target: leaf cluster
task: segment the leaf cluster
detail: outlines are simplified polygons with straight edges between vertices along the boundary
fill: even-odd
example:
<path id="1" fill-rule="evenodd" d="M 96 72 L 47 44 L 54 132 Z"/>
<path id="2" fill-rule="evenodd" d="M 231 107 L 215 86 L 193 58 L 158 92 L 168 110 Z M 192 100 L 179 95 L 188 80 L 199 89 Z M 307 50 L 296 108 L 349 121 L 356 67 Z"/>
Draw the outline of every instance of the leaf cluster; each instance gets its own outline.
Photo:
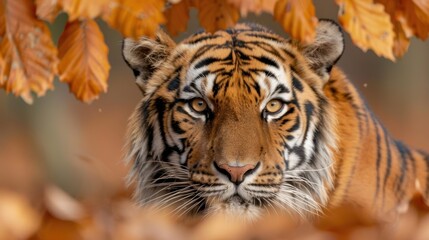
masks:
<path id="1" fill-rule="evenodd" d="M 164 24 L 171 35 L 186 31 L 191 7 L 197 9 L 199 22 L 206 30 L 212 32 L 232 26 L 243 16 L 252 13 L 258 14 L 265 12 L 273 15 L 291 37 L 306 44 L 314 40 L 317 23 L 316 10 L 312 0 L 146 0 L 142 1 L 126 0 L 0 0 L 0 88 L 21 98 L 28 103 L 33 103 L 32 93 L 42 96 L 53 87 L 54 76 L 58 75 L 61 81 L 68 84 L 72 93 L 81 101 L 88 102 L 98 98 L 99 94 L 107 91 L 110 66 L 108 59 L 108 48 L 95 18 L 100 18 L 112 28 L 121 32 L 123 36 L 137 38 L 144 36 L 152 37 L 160 25 Z M 372 50 L 378 55 L 393 61 L 406 53 L 413 35 L 425 41 L 429 34 L 429 0 L 334 0 L 339 7 L 338 18 L 340 23 L 350 35 L 355 45 L 365 51 Z M 60 12 L 68 13 L 69 18 L 57 46 L 53 42 L 46 22 L 53 22 Z"/>

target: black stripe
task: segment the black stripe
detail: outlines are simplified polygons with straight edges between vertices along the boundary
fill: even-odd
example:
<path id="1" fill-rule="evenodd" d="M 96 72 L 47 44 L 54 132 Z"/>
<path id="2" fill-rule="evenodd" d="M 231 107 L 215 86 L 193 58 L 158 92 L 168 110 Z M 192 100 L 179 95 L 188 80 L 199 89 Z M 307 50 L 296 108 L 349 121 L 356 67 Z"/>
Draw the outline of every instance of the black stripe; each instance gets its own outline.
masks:
<path id="1" fill-rule="evenodd" d="M 398 183 L 397 187 L 397 191 L 400 195 L 397 197 L 403 197 L 401 196 L 404 192 L 402 188 L 401 190 L 402 185 L 403 185 L 406 174 L 408 169 L 407 168 L 407 160 L 410 153 L 409 149 L 401 142 L 399 141 L 395 141 L 395 144 L 400 154 L 401 158 L 401 169 Z"/>
<path id="2" fill-rule="evenodd" d="M 294 88 L 300 92 L 304 91 L 303 90 L 303 86 L 301 82 L 295 77 L 293 76 L 292 80 L 292 84 Z"/>
<path id="3" fill-rule="evenodd" d="M 269 65 L 278 69 L 279 69 L 279 65 L 276 62 L 269 58 L 265 56 L 261 56 L 259 57 L 254 57 L 254 58 L 263 63 Z"/>
<path id="4" fill-rule="evenodd" d="M 207 58 L 206 58 L 202 60 L 195 65 L 195 69 L 202 68 L 200 67 L 204 67 L 218 61 L 219 61 L 223 60 L 219 58 L 209 57 Z"/>
<path id="5" fill-rule="evenodd" d="M 164 115 L 166 108 L 166 102 L 165 100 L 161 98 L 156 98 L 154 104 L 157 111 L 157 115 L 158 119 L 159 129 L 163 143 L 167 145 L 164 126 Z"/>
<path id="6" fill-rule="evenodd" d="M 299 129 L 300 125 L 300 118 L 298 117 L 297 116 L 295 124 L 290 128 L 286 130 L 289 132 L 293 132 Z"/>
<path id="7" fill-rule="evenodd" d="M 172 80 L 170 81 L 167 87 L 168 91 L 173 91 L 178 89 L 180 85 L 180 80 L 179 76 L 177 76 Z"/>
<path id="8" fill-rule="evenodd" d="M 246 33 L 245 35 L 247 36 L 259 38 L 272 41 L 276 42 L 280 42 L 283 41 L 279 38 L 278 38 L 275 36 L 262 33 Z"/>
<path id="9" fill-rule="evenodd" d="M 385 138 L 385 142 L 387 154 L 386 163 L 386 170 L 383 183 L 383 200 L 384 198 L 386 187 L 387 181 L 390 175 L 391 169 L 391 164 L 392 158 L 391 153 L 390 140 L 388 135 L 385 129 L 382 130 L 384 130 Z"/>
<path id="10" fill-rule="evenodd" d="M 376 135 L 376 176 L 376 189 L 374 201 L 375 201 L 377 196 L 378 196 L 380 185 L 380 174 L 381 156 L 381 152 L 380 147 L 381 149 L 381 142 L 380 144 L 381 139 L 380 135 L 379 128 L 378 124 L 374 118 L 373 119 L 373 125 L 375 129 Z"/>
<path id="11" fill-rule="evenodd" d="M 423 151 L 418 151 L 422 156 L 424 163 L 425 161 L 426 167 L 426 182 L 425 184 L 426 188 L 424 194 L 426 195 L 423 197 L 427 198 L 429 195 L 429 154 Z"/>
<path id="12" fill-rule="evenodd" d="M 184 42 L 187 44 L 196 44 L 201 42 L 207 40 L 215 39 L 221 37 L 221 35 L 215 35 L 209 34 L 211 35 L 204 35 L 198 38 L 193 40 L 194 41 L 190 41 Z"/>
<path id="13" fill-rule="evenodd" d="M 279 84 L 274 91 L 274 93 L 282 94 L 283 93 L 290 93 L 290 91 L 287 87 L 282 84 Z"/>

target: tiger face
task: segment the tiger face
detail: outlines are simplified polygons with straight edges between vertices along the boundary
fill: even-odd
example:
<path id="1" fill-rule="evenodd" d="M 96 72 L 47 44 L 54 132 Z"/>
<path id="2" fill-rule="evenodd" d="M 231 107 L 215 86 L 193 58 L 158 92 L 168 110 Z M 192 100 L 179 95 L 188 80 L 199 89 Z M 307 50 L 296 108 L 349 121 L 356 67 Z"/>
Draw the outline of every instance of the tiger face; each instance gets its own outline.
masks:
<path id="1" fill-rule="evenodd" d="M 177 45 L 164 33 L 160 31 L 155 39 L 125 40 L 123 46 L 124 58 L 135 74 L 137 84 L 142 91 L 143 98 L 130 120 L 127 157 L 133 166 L 129 179 L 136 183 L 136 197 L 141 203 L 171 209 L 180 215 L 208 213 L 215 211 L 256 216 L 266 210 L 284 211 L 301 215 L 316 213 L 326 204 L 332 185 L 332 155 L 335 148 L 335 113 L 321 90 L 328 79 L 331 68 L 343 52 L 343 38 L 339 27 L 331 21 L 320 21 L 315 42 L 308 45 L 296 44 L 284 39 L 260 26 L 242 24 L 230 29 L 213 33 L 199 32 Z"/>

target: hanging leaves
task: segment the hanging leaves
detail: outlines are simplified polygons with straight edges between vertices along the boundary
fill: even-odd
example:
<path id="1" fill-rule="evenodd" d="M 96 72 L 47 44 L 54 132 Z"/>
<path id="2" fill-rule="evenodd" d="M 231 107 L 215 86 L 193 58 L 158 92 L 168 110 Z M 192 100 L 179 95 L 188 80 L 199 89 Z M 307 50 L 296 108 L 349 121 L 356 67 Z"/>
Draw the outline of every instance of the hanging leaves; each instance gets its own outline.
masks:
<path id="1" fill-rule="evenodd" d="M 196 6 L 199 11 L 198 16 L 200 23 L 205 29 L 206 31 L 210 32 L 214 32 L 220 29 L 224 29 L 233 26 L 238 20 L 240 16 L 237 8 L 226 0 L 200 0 Z"/>
<path id="2" fill-rule="evenodd" d="M 395 59 L 393 55 L 393 43 L 394 37 L 393 26 L 388 15 L 384 10 L 383 4 L 374 4 L 372 0 L 335 0 L 340 7 L 339 20 L 347 32 L 349 32 L 354 43 L 364 51 L 371 49 L 379 56 L 385 57 L 391 60 Z"/>
<path id="3" fill-rule="evenodd" d="M 44 95 L 47 90 L 53 88 L 52 82 L 57 71 L 57 51 L 51 39 L 49 30 L 42 21 L 38 20 L 35 15 L 35 7 L 32 0 L 13 0 L 6 3 L 4 10 L 4 34 L 0 44 L 0 51 L 5 63 L 3 81 L 3 87 L 6 91 L 22 97 L 28 103 L 32 103 L 31 91 L 35 92 L 39 96 Z"/>
<path id="4" fill-rule="evenodd" d="M 72 92 L 82 101 L 89 102 L 97 98 L 100 93 L 106 91 L 109 68 L 107 57 L 108 51 L 99 28 L 93 19 L 100 17 L 113 28 L 118 30 L 126 37 L 138 38 L 142 36 L 153 37 L 160 24 L 165 24 L 169 33 L 175 35 L 186 30 L 190 17 L 189 13 L 191 8 L 197 8 L 199 22 L 207 31 L 212 32 L 233 26 L 241 16 L 245 16 L 249 13 L 259 14 L 263 12 L 270 13 L 294 39 L 306 43 L 313 41 L 317 22 L 313 0 L 146 0 L 142 1 L 130 0 L 0 0 L 0 88 L 22 98 L 29 103 L 33 102 L 32 93 L 42 96 L 47 90 L 53 88 L 53 80 L 57 72 L 58 59 L 56 46 L 52 42 L 49 30 L 43 21 L 53 22 L 61 11 L 68 14 L 68 23 L 61 39 L 59 47 L 61 60 L 60 73 L 61 80 L 68 83 Z M 371 49 L 378 55 L 393 60 L 397 57 L 401 57 L 407 52 L 412 36 L 425 40 L 429 37 L 429 0 L 334 0 L 340 7 L 339 22 L 350 35 L 354 43 L 364 51 Z"/>
<path id="5" fill-rule="evenodd" d="M 67 24 L 64 31 L 59 40 L 59 53 L 60 61 L 59 68 L 61 81 L 69 83 L 70 90 L 78 99 L 85 102 L 89 102 L 97 98 L 100 93 L 107 91 L 107 82 L 110 66 L 108 62 L 108 49 L 106 45 L 102 34 L 97 24 L 94 20 L 84 20 L 82 21 L 74 21 Z"/>
<path id="6" fill-rule="evenodd" d="M 69 21 L 73 21 L 77 19 L 91 19 L 97 17 L 101 13 L 103 8 L 109 3 L 109 0 L 89 0 L 91 1 L 85 0 L 62 0 L 62 6 L 65 12 L 67 12 L 69 16 Z"/>
<path id="7" fill-rule="evenodd" d="M 280 22 L 286 32 L 287 32 L 294 38 L 305 43 L 309 43 L 313 41 L 315 36 L 315 31 L 317 24 L 317 19 L 315 15 L 315 9 L 313 4 L 311 0 L 278 0 L 275 6 L 274 16 L 277 21 Z"/>
<path id="8" fill-rule="evenodd" d="M 35 3 L 37 7 L 36 14 L 40 19 L 50 22 L 53 22 L 61 10 L 61 6 L 59 2 L 61 0 L 35 0 Z"/>
<path id="9" fill-rule="evenodd" d="M 170 34 L 175 35 L 180 34 L 178 33 L 183 32 L 186 30 L 189 19 L 189 9 L 191 5 L 191 3 L 187 0 L 182 0 L 176 4 L 172 4 L 165 12 L 165 16 L 167 21 L 166 24 L 167 29 Z"/>
<path id="10" fill-rule="evenodd" d="M 147 0 L 143 1 L 127 0 L 112 0 L 108 5 L 107 10 L 103 13 L 103 18 L 111 27 L 120 31 L 124 36 L 129 37 L 138 38 L 142 36 L 153 36 L 159 25 L 165 23 L 165 19 L 162 11 L 164 7 L 164 0 Z"/>
<path id="11" fill-rule="evenodd" d="M 248 13 L 251 12 L 258 14 L 261 14 L 262 12 L 273 13 L 274 7 L 276 0 L 229 0 L 229 2 L 233 4 L 240 10 L 240 14 L 243 16 L 247 16 Z"/>

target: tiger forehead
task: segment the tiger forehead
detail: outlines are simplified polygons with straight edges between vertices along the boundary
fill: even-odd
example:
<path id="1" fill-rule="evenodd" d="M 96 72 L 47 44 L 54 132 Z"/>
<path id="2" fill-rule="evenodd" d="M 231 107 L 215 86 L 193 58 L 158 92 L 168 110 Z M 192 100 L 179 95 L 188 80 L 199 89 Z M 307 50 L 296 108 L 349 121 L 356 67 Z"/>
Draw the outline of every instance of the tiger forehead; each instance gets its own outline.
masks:
<path id="1" fill-rule="evenodd" d="M 190 91 L 194 90 L 207 95 L 210 93 L 213 98 L 219 96 L 235 98 L 239 96 L 256 99 L 264 98 L 274 92 L 283 93 L 290 92 L 290 80 L 292 75 L 289 63 L 293 62 L 294 54 L 291 49 L 284 48 L 288 45 L 286 41 L 276 35 L 264 30 L 249 28 L 242 28 L 238 27 L 213 34 L 206 33 L 197 35 L 185 41 L 184 44 L 192 52 L 185 78 L 185 91 Z"/>

